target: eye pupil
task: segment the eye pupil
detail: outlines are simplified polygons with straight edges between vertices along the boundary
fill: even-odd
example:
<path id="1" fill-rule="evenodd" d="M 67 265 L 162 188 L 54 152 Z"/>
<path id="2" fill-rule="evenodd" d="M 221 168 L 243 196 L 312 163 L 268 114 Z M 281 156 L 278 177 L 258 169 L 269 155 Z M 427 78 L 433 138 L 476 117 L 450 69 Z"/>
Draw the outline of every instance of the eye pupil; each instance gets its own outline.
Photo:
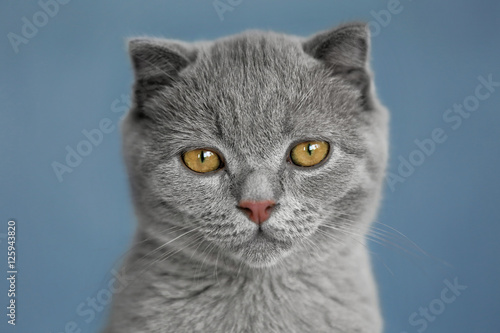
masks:
<path id="1" fill-rule="evenodd" d="M 300 166 L 307 167 L 315 165 L 319 163 L 327 157 L 329 150 L 329 144 L 324 141 L 306 141 L 296 145 L 290 152 L 290 157 L 291 161 L 296 165 Z"/>
<path id="2" fill-rule="evenodd" d="M 198 149 L 193 149 L 182 154 L 181 156 L 185 166 L 192 170 L 196 172 L 202 173 L 214 171 L 221 168 L 223 164 L 218 154 L 210 150 Z"/>

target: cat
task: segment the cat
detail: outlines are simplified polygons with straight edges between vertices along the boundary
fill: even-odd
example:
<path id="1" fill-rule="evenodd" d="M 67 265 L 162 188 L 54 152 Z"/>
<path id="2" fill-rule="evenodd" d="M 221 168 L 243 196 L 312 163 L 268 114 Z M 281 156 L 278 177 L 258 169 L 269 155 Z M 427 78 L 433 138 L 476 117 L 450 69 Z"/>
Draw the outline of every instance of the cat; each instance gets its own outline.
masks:
<path id="1" fill-rule="evenodd" d="M 187 332 L 320 332 L 377 333 L 382 331 L 383 322 L 369 256 L 363 237 L 377 213 L 388 154 L 388 112 L 376 96 L 369 60 L 370 36 L 366 24 L 353 21 L 306 38 L 272 32 L 249 31 L 215 40 L 191 43 L 157 38 L 137 38 L 129 40 L 129 51 L 135 75 L 133 104 L 122 124 L 124 153 L 137 217 L 139 222 L 133 246 L 121 269 L 128 285 L 113 297 L 106 333 Z"/>

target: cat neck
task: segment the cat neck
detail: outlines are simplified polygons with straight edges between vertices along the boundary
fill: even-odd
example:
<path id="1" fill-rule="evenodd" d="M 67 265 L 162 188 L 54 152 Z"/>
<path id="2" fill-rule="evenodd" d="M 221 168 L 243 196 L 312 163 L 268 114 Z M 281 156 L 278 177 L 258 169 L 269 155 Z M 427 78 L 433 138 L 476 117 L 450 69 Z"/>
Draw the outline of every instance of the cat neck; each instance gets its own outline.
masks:
<path id="1" fill-rule="evenodd" d="M 159 243 L 146 240 L 137 241 L 127 263 L 123 266 L 126 281 L 131 281 L 125 289 L 115 296 L 116 302 L 125 304 L 118 314 L 127 322 L 131 318 L 146 322 L 153 321 L 171 331 L 179 331 L 183 327 L 190 327 L 194 313 L 199 319 L 199 325 L 210 328 L 203 331 L 223 332 L 230 331 L 242 332 L 253 326 L 255 332 L 269 331 L 268 323 L 279 323 L 279 327 L 271 331 L 288 332 L 332 332 L 340 321 L 344 321 L 348 331 L 379 332 L 380 322 L 376 292 L 371 273 L 368 254 L 364 246 L 352 244 L 343 250 L 326 251 L 320 256 L 291 254 L 278 263 L 269 267 L 251 267 L 210 250 L 209 246 L 200 245 L 197 251 L 206 254 L 198 256 L 177 246 L 169 248 L 170 244 L 157 251 Z M 162 304 L 160 312 L 150 304 Z M 211 319 L 223 317 L 223 321 L 215 321 Z M 368 323 L 368 328 L 357 327 Z M 146 265 L 141 262 L 147 255 Z M 176 318 L 175 322 L 168 318 Z"/>

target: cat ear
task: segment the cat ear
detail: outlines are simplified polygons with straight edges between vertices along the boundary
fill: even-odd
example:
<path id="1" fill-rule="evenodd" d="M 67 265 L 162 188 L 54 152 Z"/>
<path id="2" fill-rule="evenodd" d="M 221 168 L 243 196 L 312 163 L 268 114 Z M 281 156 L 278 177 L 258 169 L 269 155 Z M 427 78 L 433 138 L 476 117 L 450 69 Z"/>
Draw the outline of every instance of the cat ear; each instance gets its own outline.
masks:
<path id="1" fill-rule="evenodd" d="M 140 106 L 142 102 L 162 87 L 172 85 L 178 78 L 180 71 L 196 60 L 196 52 L 194 48 L 183 42 L 152 38 L 133 38 L 128 41 L 128 48 L 135 75 L 135 95 L 137 104 Z"/>
<path id="2" fill-rule="evenodd" d="M 361 91 L 362 97 L 362 106 L 369 109 L 369 97 L 370 77 L 368 73 L 369 45 L 369 40 L 370 36 L 367 24 L 363 23 L 349 23 L 328 31 L 322 32 L 315 35 L 310 38 L 303 43 L 303 50 L 308 54 L 324 63 L 333 75 L 340 76 Z"/>
<path id="3" fill-rule="evenodd" d="M 369 50 L 369 30 L 366 24 L 362 23 L 350 23 L 331 30 L 319 33 L 305 41 L 303 45 L 304 51 L 319 60 L 321 60 L 332 66 L 339 66 L 356 68 L 357 67 L 362 68 L 366 66 Z"/>

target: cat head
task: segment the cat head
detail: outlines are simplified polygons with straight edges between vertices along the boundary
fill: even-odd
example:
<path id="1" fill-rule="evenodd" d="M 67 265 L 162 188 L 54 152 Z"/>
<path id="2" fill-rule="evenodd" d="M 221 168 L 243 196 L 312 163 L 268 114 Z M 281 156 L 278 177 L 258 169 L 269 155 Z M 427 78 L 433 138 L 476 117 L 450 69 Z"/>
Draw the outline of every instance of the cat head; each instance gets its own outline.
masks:
<path id="1" fill-rule="evenodd" d="M 134 103 L 125 120 L 123 128 L 124 150 L 134 198 L 142 227 L 151 229 L 159 236 L 171 228 L 187 231 L 218 249 L 225 255 L 254 267 L 269 266 L 290 255 L 301 256 L 306 246 L 323 244 L 332 249 L 342 244 L 350 237 L 340 231 L 352 224 L 362 227 L 367 224 L 375 211 L 385 168 L 387 151 L 387 113 L 375 96 L 369 66 L 369 33 L 365 24 L 346 24 L 306 39 L 269 32 L 251 31 L 210 42 L 187 43 L 179 41 L 149 38 L 132 39 L 128 45 L 135 74 Z M 185 246 L 197 247 L 195 242 Z"/>

